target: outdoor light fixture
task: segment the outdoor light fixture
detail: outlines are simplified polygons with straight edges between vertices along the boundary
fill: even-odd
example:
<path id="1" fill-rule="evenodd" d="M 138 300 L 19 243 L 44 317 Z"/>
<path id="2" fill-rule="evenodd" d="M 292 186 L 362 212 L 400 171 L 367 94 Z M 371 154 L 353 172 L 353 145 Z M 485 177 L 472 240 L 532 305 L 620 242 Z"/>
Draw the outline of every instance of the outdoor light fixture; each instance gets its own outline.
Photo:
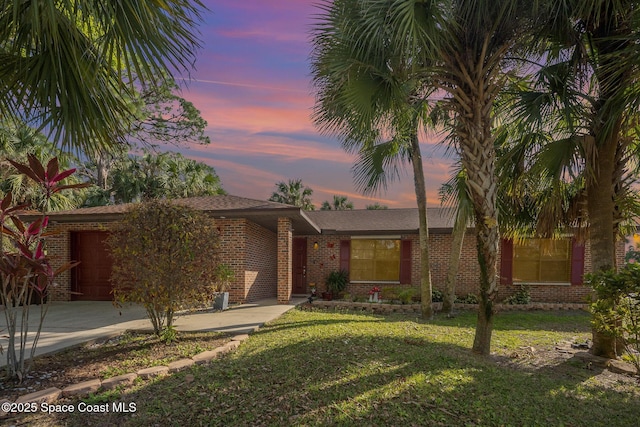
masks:
<path id="1" fill-rule="evenodd" d="M 313 244 L 313 249 L 316 250 L 319 248 L 319 245 L 317 241 L 316 240 Z"/>

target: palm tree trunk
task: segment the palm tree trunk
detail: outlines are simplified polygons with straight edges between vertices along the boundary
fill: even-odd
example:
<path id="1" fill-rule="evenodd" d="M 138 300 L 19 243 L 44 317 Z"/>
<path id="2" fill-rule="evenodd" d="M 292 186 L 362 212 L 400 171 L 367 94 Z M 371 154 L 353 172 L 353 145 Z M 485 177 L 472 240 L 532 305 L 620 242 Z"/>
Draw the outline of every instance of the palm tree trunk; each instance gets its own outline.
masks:
<path id="1" fill-rule="evenodd" d="M 597 168 L 594 172 L 595 176 L 588 180 L 587 189 L 587 206 L 589 218 L 589 238 L 591 246 L 591 264 L 593 272 L 616 267 L 615 248 L 614 212 L 616 207 L 612 191 L 613 187 L 613 177 L 616 170 L 615 159 L 616 146 L 615 141 L 609 141 L 598 149 Z"/>
<path id="2" fill-rule="evenodd" d="M 617 145 L 617 139 L 610 137 L 606 142 L 600 145 L 597 152 L 597 165 L 594 169 L 594 176 L 587 180 L 587 206 L 589 218 L 589 239 L 591 247 L 591 267 L 593 272 L 607 269 L 616 268 L 615 242 L 617 231 L 615 215 L 616 205 L 613 192 L 615 177 L 618 170 L 616 159 Z M 622 343 L 614 337 L 594 329 L 593 333 L 591 353 L 595 355 L 611 358 L 615 358 L 617 353 L 623 350 Z"/>
<path id="3" fill-rule="evenodd" d="M 427 212 L 427 206 L 426 187 L 423 169 L 422 158 L 417 134 L 415 132 L 411 137 L 411 159 L 413 170 L 416 198 L 418 207 L 419 219 L 419 235 L 421 270 L 421 276 L 420 280 L 421 286 L 421 307 L 423 319 L 430 319 L 433 317 L 432 300 L 432 288 L 430 272 L 429 255 L 429 242 Z"/>
<path id="4" fill-rule="evenodd" d="M 484 355 L 489 355 L 492 332 L 494 309 L 493 303 L 497 293 L 497 257 L 499 238 L 497 208 L 497 185 L 495 171 L 495 162 L 496 156 L 493 137 L 491 131 L 492 120 L 491 115 L 492 99 L 483 89 L 485 80 L 479 79 L 479 85 L 466 93 L 476 93 L 468 107 L 472 114 L 458 114 L 458 125 L 456 131 L 459 136 L 461 159 L 468 175 L 467 184 L 474 211 L 478 258 L 480 270 L 479 309 L 472 352 Z"/>
<path id="5" fill-rule="evenodd" d="M 443 312 L 449 315 L 453 314 L 453 310 L 455 301 L 455 292 L 457 275 L 459 270 L 459 265 L 462 247 L 466 230 L 467 222 L 466 218 L 458 213 L 455 222 L 452 234 L 452 244 L 447 275 L 445 282 L 445 289 L 443 303 Z"/>

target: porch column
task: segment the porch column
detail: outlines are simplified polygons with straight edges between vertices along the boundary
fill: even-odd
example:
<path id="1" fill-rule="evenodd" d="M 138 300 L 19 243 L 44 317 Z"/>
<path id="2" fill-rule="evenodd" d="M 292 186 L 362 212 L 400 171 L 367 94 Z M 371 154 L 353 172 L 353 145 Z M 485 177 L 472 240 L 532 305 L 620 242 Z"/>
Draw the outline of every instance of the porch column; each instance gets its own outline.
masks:
<path id="1" fill-rule="evenodd" d="M 280 304 L 288 304 L 291 298 L 292 290 L 292 262 L 293 258 L 292 254 L 293 250 L 292 223 L 291 218 L 278 218 L 277 233 L 277 299 Z"/>

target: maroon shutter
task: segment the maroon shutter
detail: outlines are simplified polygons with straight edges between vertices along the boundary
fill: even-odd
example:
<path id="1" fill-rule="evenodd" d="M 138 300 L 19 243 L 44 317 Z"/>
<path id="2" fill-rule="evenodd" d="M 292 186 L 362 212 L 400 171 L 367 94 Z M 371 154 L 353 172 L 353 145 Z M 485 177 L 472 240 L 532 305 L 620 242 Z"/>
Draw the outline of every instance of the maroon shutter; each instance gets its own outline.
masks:
<path id="1" fill-rule="evenodd" d="M 505 285 L 511 285 L 513 282 L 513 240 L 509 239 L 501 239 L 501 246 L 500 257 L 501 261 L 500 266 L 500 284 Z"/>
<path id="2" fill-rule="evenodd" d="M 399 279 L 401 284 L 411 284 L 412 251 L 412 244 L 411 240 L 401 240 L 400 255 L 400 270 Z"/>
<path id="3" fill-rule="evenodd" d="M 583 284 L 584 265 L 585 249 L 584 242 L 580 242 L 575 238 L 572 239 L 571 262 L 571 285 L 579 285 Z"/>
<path id="4" fill-rule="evenodd" d="M 350 268 L 350 240 L 340 240 L 340 270 L 344 270 L 348 272 Z"/>

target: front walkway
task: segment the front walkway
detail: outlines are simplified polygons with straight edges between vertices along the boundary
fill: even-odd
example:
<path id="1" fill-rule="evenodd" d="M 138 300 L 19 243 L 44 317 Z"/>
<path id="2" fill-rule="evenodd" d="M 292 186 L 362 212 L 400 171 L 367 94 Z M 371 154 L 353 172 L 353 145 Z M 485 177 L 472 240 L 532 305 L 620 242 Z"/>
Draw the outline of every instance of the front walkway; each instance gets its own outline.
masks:
<path id="1" fill-rule="evenodd" d="M 54 352 L 90 341 L 117 335 L 127 330 L 152 330 L 143 307 L 130 305 L 117 310 L 111 302 L 95 301 L 77 301 L 73 302 L 50 302 L 35 356 Z M 275 298 L 234 306 L 223 312 L 201 312 L 179 316 L 174 323 L 178 331 L 221 331 L 239 333 L 251 332 L 265 323 L 275 319 L 287 311 L 306 300 L 301 298 L 292 299 L 289 304 L 279 304 Z M 0 306 L 0 345 L 5 349 L 8 341 L 4 308 Z M 29 328 L 31 339 L 36 328 L 40 306 L 31 306 Z M 6 365 L 6 355 L 1 355 L 0 366 Z M 28 352 L 32 345 L 28 342 Z"/>

